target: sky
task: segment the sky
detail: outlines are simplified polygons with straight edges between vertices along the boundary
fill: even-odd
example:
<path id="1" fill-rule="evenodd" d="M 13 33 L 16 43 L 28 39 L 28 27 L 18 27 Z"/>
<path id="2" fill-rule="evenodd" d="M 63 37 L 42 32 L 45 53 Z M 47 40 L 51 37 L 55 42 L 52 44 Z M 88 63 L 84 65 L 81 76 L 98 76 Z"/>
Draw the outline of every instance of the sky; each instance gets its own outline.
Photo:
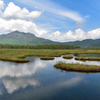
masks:
<path id="1" fill-rule="evenodd" d="M 40 37 L 48 39 L 55 41 L 65 42 L 72 41 L 88 39 L 96 39 L 100 38 L 100 19 L 99 21 L 100 15 L 100 0 L 0 0 L 0 35 L 9 33 L 10 32 L 17 30 L 23 32 L 29 32 L 37 36 L 38 37 Z"/>

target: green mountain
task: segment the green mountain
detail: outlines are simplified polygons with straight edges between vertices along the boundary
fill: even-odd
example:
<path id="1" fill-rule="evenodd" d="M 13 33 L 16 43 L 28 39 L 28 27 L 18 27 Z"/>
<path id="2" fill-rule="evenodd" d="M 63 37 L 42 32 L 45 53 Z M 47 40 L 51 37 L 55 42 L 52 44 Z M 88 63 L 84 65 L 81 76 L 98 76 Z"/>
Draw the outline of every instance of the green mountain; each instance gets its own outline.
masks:
<path id="1" fill-rule="evenodd" d="M 34 34 L 21 32 L 17 31 L 13 31 L 13 32 L 6 34 L 0 35 L 0 44 L 9 44 L 16 45 L 14 44 L 19 45 L 38 45 L 41 44 L 39 45 L 44 44 L 57 44 L 57 42 L 54 42 L 50 40 L 36 37 Z"/>
<path id="2" fill-rule="evenodd" d="M 90 39 L 86 39 L 81 41 L 67 42 L 65 42 L 62 44 L 71 45 L 83 47 L 100 47 L 100 39 L 94 39 L 96 40 Z"/>
<path id="3" fill-rule="evenodd" d="M 51 44 L 56 44 L 71 45 L 83 47 L 100 47 L 100 39 L 94 39 L 96 40 L 90 39 L 86 39 L 81 41 L 67 42 L 55 42 L 48 39 L 40 38 L 35 36 L 34 34 L 21 32 L 17 31 L 13 31 L 13 32 L 6 34 L 0 35 L 0 44 L 5 44 L 20 45 L 36 45 Z"/>
<path id="4" fill-rule="evenodd" d="M 84 47 L 87 47 L 93 44 L 94 42 L 95 44 L 95 40 L 89 39 L 85 39 L 87 40 L 78 41 L 70 42 L 66 42 L 63 44 L 72 45 Z"/>

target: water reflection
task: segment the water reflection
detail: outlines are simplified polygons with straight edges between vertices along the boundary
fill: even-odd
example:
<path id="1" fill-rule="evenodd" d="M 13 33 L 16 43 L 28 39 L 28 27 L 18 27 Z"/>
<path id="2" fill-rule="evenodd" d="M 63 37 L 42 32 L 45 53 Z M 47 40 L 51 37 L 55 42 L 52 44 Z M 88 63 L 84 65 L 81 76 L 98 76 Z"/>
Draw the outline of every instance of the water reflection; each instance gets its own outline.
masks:
<path id="1" fill-rule="evenodd" d="M 19 64 L 16 65 L 16 63 L 2 62 L 1 60 L 0 65 L 0 77 L 8 76 L 13 77 L 20 77 L 34 74 L 35 73 L 37 69 L 43 68 L 47 67 L 45 66 L 47 65 L 38 58 L 34 59 L 34 62 L 33 63 L 29 63 Z"/>
<path id="2" fill-rule="evenodd" d="M 96 65 L 100 66 L 100 61 L 86 61 L 82 62 L 84 61 L 79 61 L 74 59 L 75 57 L 73 59 L 69 59 L 68 61 L 68 59 L 64 59 L 61 57 L 56 57 L 55 60 L 51 61 L 45 61 L 39 60 L 41 59 L 37 57 L 33 57 L 33 60 L 31 56 L 30 58 L 28 57 L 26 58 L 31 60 L 29 63 L 19 64 L 6 62 L 0 61 L 0 77 L 8 76 L 13 77 L 19 77 L 28 76 L 29 74 L 29 76 L 35 73 L 36 71 L 37 70 L 43 68 L 45 68 L 49 62 L 52 66 L 57 62 L 62 61 L 63 61 L 67 63 L 77 63 L 91 65 Z"/>
<path id="3" fill-rule="evenodd" d="M 55 57 L 55 60 L 51 61 L 43 61 L 38 57 L 27 57 L 26 59 L 30 60 L 30 62 L 29 63 L 21 64 L 0 61 L 0 96 L 2 93 L 3 97 L 4 98 L 6 98 L 5 93 L 12 94 L 10 95 L 15 96 L 17 90 L 17 97 L 21 97 L 21 99 L 17 99 L 17 98 L 15 100 L 29 100 L 27 99 L 31 97 L 31 99 L 39 100 L 44 97 L 46 99 L 42 99 L 44 100 L 48 99 L 49 100 L 56 100 L 49 97 L 53 96 L 52 97 L 55 95 L 58 97 L 59 97 L 59 93 L 65 94 L 65 98 L 67 93 L 71 93 L 67 91 L 71 91 L 72 94 L 72 90 L 75 94 L 78 89 L 77 86 L 81 86 L 79 87 L 82 88 L 81 85 L 85 86 L 87 83 L 84 82 L 86 81 L 93 77 L 93 76 L 91 78 L 91 74 L 88 74 L 85 78 L 85 75 L 87 74 L 83 73 L 71 72 L 65 73 L 66 72 L 61 73 L 61 72 L 55 69 L 54 69 L 53 65 L 57 62 L 60 61 L 64 61 L 67 63 L 76 63 L 87 64 L 96 65 L 100 65 L 100 62 L 98 61 L 84 61 L 86 62 L 80 61 L 76 61 L 74 58 L 69 60 L 68 59 L 64 59 L 61 57 Z M 8 95 L 9 99 L 3 99 L 0 97 L 1 100 L 14 100 Z M 23 90 L 23 92 L 20 92 L 20 94 L 18 94 L 18 90 L 19 92 L 22 88 Z M 92 78 L 95 79 L 99 76 Z M 86 77 L 90 77 L 88 78 L 86 80 Z M 36 89 L 34 90 L 33 88 L 35 87 Z M 65 90 L 66 90 L 66 92 L 62 92 Z M 26 93 L 26 95 L 23 93 L 24 92 Z M 25 97 L 27 94 L 27 98 Z M 27 88 L 30 87 L 31 85 L 31 88 Z M 98 75 L 98 74 L 94 74 L 96 75 Z M 69 88 L 70 90 L 68 90 Z M 69 98 L 68 100 L 70 100 Z M 91 83 L 91 80 L 90 81 Z M 88 82 L 89 84 L 89 81 Z M 34 98 L 35 97 L 37 98 Z"/>
<path id="4" fill-rule="evenodd" d="M 64 59 L 61 57 L 59 57 L 55 58 L 54 62 L 56 65 L 56 62 L 63 61 L 67 63 L 72 63 L 76 64 L 76 63 L 89 65 L 96 65 L 100 66 L 100 61 L 83 61 L 75 60 L 75 56 L 73 55 L 72 54 L 73 58 L 74 59 Z"/>
<path id="5" fill-rule="evenodd" d="M 8 93 L 13 93 L 13 92 L 18 90 L 20 88 L 25 88 L 29 85 L 33 86 L 37 86 L 41 84 L 39 82 L 36 78 L 32 77 L 26 77 L 28 78 L 24 77 L 19 77 L 21 78 L 13 77 L 14 78 L 10 77 L 6 77 L 2 79 L 2 82 L 4 86 Z M 2 94 L 3 89 L 1 92 Z"/>
<path id="6" fill-rule="evenodd" d="M 67 88 L 75 86 L 79 84 L 81 82 L 82 78 L 78 77 L 74 77 L 62 83 L 60 83 L 61 88 L 62 86 L 65 87 L 69 87 Z"/>
<path id="7" fill-rule="evenodd" d="M 6 88 L 7 92 L 11 94 L 12 93 L 15 91 L 16 91 L 21 88 L 25 88 L 30 85 L 32 86 L 36 86 L 40 85 L 40 83 L 36 78 L 32 77 L 27 77 L 25 76 L 30 76 L 34 74 L 35 73 L 37 69 L 45 68 L 46 66 L 46 64 L 40 60 L 41 59 L 37 57 L 33 57 L 30 63 L 20 64 L 15 63 L 7 62 L 0 61 L 0 79 L 1 77 L 0 82 L 0 93 L 1 95 Z"/>

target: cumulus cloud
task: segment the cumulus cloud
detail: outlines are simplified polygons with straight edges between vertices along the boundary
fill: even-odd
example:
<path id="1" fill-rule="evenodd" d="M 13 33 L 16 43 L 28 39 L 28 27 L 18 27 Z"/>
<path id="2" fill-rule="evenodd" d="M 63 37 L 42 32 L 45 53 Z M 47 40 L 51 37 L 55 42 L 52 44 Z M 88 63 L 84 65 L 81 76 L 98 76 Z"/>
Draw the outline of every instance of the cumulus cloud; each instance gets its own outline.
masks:
<path id="1" fill-rule="evenodd" d="M 56 40 L 62 40 L 60 41 L 67 40 L 72 40 L 83 39 L 87 38 L 85 37 L 85 33 L 82 29 L 78 29 L 74 32 L 73 33 L 70 29 L 66 34 L 62 34 L 61 32 L 57 31 L 51 34 L 50 37 Z"/>
<path id="2" fill-rule="evenodd" d="M 42 36 L 46 34 L 47 32 L 45 30 L 41 29 L 38 28 L 35 23 L 34 23 L 30 21 L 20 20 L 21 19 L 14 20 L 16 19 L 7 20 L 0 18 L 0 30 L 1 32 L 10 31 L 18 30 L 24 32 L 29 32 L 33 33 L 37 36 Z"/>
<path id="3" fill-rule="evenodd" d="M 79 29 L 83 27 L 84 19 L 79 13 L 74 11 L 66 10 L 58 5 L 57 5 L 52 2 L 48 0 L 49 1 L 43 0 L 34 0 L 34 3 L 32 0 L 28 0 L 29 3 L 27 4 L 31 3 L 33 5 L 31 6 L 36 6 L 42 8 L 47 11 L 53 13 L 70 18 L 74 20 L 75 21 L 79 21 L 75 24 L 80 28 L 74 31 L 76 32 L 73 32 L 70 30 L 64 34 L 59 31 L 53 32 L 53 33 L 49 35 L 46 30 L 42 29 L 40 29 L 35 23 L 34 24 L 32 20 L 33 20 L 39 17 L 42 13 L 42 11 L 33 11 L 29 12 L 29 10 L 25 8 L 21 9 L 18 5 L 17 7 L 13 2 L 10 2 L 3 12 L 4 6 L 5 5 L 3 1 L 1 0 L 0 1 L 0 17 L 1 15 L 0 20 L 0 33 L 8 33 L 6 32 L 18 30 L 24 32 L 29 32 L 34 34 L 39 37 L 44 37 L 44 36 L 50 39 L 55 40 L 62 41 L 77 40 L 81 40 L 89 38 L 96 39 L 94 38 L 99 38 L 100 36 L 100 28 L 86 32 L 85 32 L 81 29 Z M 43 1 L 45 1 L 45 5 L 44 6 Z M 23 0 L 19 0 L 22 2 L 23 2 Z M 27 0 L 24 0 L 25 3 Z M 89 16 L 84 16 L 87 17 Z"/>
<path id="4" fill-rule="evenodd" d="M 46 30 L 40 29 L 35 23 L 34 24 L 32 20 L 33 20 L 39 17 L 42 13 L 42 11 L 36 11 L 28 12 L 30 11 L 25 8 L 21 9 L 18 5 L 17 7 L 13 2 L 10 2 L 4 11 L 5 12 L 0 11 L 1 16 L 0 19 L 0 33 L 6 33 L 10 31 L 18 30 L 24 32 L 29 32 L 34 34 L 39 37 L 42 36 L 44 36 L 47 32 Z M 4 2 L 0 0 L 0 8 L 3 9 L 4 3 Z"/>
<path id="5" fill-rule="evenodd" d="M 76 32 L 72 32 L 70 29 L 66 34 L 64 34 L 58 31 L 54 32 L 50 35 L 51 38 L 55 40 L 66 41 L 71 40 L 75 41 L 76 40 L 91 39 L 93 39 L 100 38 L 100 28 L 97 28 L 97 29 L 86 32 L 85 33 L 82 29 L 78 29 L 74 31 Z"/>
<path id="6" fill-rule="evenodd" d="M 10 2 L 6 8 L 2 16 L 3 18 L 10 19 L 29 19 L 33 20 L 39 17 L 42 13 L 41 11 L 34 11 L 30 12 L 25 8 L 21 9 L 18 5 L 17 7 L 13 2 Z"/>
<path id="7" fill-rule="evenodd" d="M 98 28 L 91 31 L 88 31 L 87 34 L 87 38 L 93 38 L 91 39 L 100 38 L 100 28 Z"/>

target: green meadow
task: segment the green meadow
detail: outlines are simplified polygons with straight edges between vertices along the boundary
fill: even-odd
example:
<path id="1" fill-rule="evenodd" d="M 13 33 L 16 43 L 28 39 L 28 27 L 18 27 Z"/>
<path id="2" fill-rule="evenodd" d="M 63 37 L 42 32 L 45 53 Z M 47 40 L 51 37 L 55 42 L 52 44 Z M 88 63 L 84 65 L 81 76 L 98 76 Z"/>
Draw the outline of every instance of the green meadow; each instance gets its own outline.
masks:
<path id="1" fill-rule="evenodd" d="M 32 56 L 37 56 L 41 57 L 42 60 L 53 60 L 55 56 L 56 57 L 60 57 L 61 55 L 72 54 L 78 54 L 76 53 L 85 54 L 100 54 L 100 50 L 81 50 L 83 49 L 75 50 L 60 50 L 44 49 L 0 49 L 0 60 L 6 61 L 17 62 L 23 63 L 28 62 L 30 61 L 28 60 L 26 60 L 25 57 Z M 68 64 L 64 63 L 60 62 L 62 63 L 58 63 L 54 65 L 57 69 L 58 68 L 66 70 L 86 72 L 99 72 L 100 70 L 100 66 L 92 65 L 75 64 Z M 94 59 L 94 58 L 98 60 L 99 59 L 100 59 L 99 57 L 92 57 L 88 58 L 88 59 L 92 58 L 90 59 Z M 65 59 L 70 58 L 72 58 L 72 56 L 63 56 Z M 85 57 L 87 56 L 83 57 L 81 58 L 87 58 Z"/>
<path id="2" fill-rule="evenodd" d="M 58 50 L 46 49 L 0 49 L 0 60 L 8 61 L 21 62 L 28 62 L 28 60 L 24 59 L 25 57 L 29 56 L 33 56 L 48 57 L 60 57 L 61 55 L 70 54 L 78 53 L 83 54 L 100 54 L 100 50 L 81 50 L 83 49 L 75 50 L 66 50 L 68 49 L 64 50 L 66 49 L 62 50 L 60 50 L 56 49 Z"/>

